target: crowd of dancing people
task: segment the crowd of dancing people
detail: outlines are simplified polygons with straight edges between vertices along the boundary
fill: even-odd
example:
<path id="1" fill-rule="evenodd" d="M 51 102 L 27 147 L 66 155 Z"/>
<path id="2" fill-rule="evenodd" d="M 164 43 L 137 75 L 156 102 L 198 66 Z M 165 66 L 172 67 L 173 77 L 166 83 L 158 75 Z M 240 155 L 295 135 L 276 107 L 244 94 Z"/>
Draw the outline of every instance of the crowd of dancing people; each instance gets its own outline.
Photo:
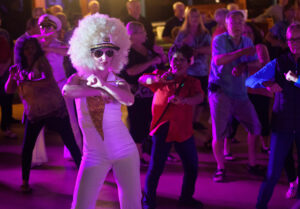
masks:
<path id="1" fill-rule="evenodd" d="M 295 165 L 293 146 L 296 145 L 298 159 L 300 155 L 300 69 L 299 65 L 300 51 L 300 9 L 286 0 L 279 0 L 278 4 L 267 9 L 265 13 L 246 22 L 246 13 L 234 4 L 216 10 L 213 19 L 206 19 L 196 8 L 186 7 L 181 1 L 173 4 L 174 16 L 167 21 L 161 38 L 171 45 L 167 53 L 156 42 L 151 23 L 141 15 L 141 3 L 137 0 L 131 0 L 126 3 L 127 17 L 114 18 L 100 13 L 100 3 L 94 0 L 89 2 L 87 16 L 73 15 L 71 25 L 61 6 L 55 5 L 48 9 L 34 8 L 26 26 L 26 32 L 13 43 L 5 29 L 0 29 L 1 56 L 0 63 L 1 129 L 6 137 L 16 138 L 9 125 L 15 120 L 11 116 L 12 95 L 17 92 L 24 107 L 23 120 L 25 127 L 22 155 L 22 192 L 28 193 L 32 190 L 29 181 L 31 167 L 47 162 L 44 142 L 45 128 L 58 132 L 65 145 L 64 158 L 73 158 L 78 170 L 71 209 L 91 209 L 95 207 L 99 192 L 109 171 L 113 171 L 118 188 L 120 209 L 156 209 L 156 190 L 166 162 L 174 157 L 170 153 L 173 146 L 183 165 L 183 179 L 179 202 L 182 207 L 203 208 L 202 202 L 193 198 L 198 172 L 198 156 L 194 135 L 199 129 L 209 129 L 209 139 L 204 144 L 210 144 L 216 163 L 216 170 L 213 176 L 213 182 L 227 182 L 225 163 L 236 159 L 230 148 L 240 123 L 247 131 L 248 153 L 248 173 L 265 177 L 259 189 L 256 209 L 266 209 L 282 171 L 286 170 L 289 186 L 285 198 L 294 198 L 300 194 L 298 183 L 299 168 Z M 268 169 L 257 163 L 256 142 L 260 142 L 261 151 L 269 156 Z M 274 26 L 268 31 L 264 31 L 257 26 L 267 18 L 273 18 Z M 140 164 L 148 166 L 143 192 L 140 180 Z M 210 118 L 204 125 L 199 121 L 205 109 L 210 109 Z M 122 122 L 122 107 L 126 107 L 128 114 L 127 123 Z M 272 121 L 269 113 L 273 102 Z"/>

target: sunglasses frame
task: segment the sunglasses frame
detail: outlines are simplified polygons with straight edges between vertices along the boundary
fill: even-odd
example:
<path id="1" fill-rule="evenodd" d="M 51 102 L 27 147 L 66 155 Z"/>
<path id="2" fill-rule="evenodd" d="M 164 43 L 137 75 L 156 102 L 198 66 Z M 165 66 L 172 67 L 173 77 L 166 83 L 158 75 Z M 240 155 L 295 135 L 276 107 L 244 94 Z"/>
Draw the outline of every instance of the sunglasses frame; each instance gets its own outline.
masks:
<path id="1" fill-rule="evenodd" d="M 96 58 L 100 58 L 101 57 L 105 54 L 106 56 L 111 58 L 112 57 L 113 57 L 115 53 L 114 50 L 110 49 L 104 52 L 103 50 L 99 49 L 95 49 L 91 51 L 92 55 Z M 96 57 L 95 53 L 97 52 L 101 52 L 99 56 L 98 54 Z"/>

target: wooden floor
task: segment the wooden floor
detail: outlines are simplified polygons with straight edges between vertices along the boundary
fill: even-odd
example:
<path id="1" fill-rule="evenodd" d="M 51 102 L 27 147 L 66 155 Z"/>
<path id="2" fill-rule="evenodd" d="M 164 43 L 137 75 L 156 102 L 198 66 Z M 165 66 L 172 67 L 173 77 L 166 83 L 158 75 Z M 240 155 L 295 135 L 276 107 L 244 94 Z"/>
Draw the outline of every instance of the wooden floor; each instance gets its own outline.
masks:
<path id="1" fill-rule="evenodd" d="M 50 133 L 46 139 L 47 150 L 49 162 L 38 168 L 32 169 L 30 179 L 33 190 L 32 194 L 25 194 L 21 193 L 19 188 L 21 183 L 21 154 L 22 138 L 24 129 L 21 124 L 14 124 L 13 129 L 18 135 L 18 139 L 14 140 L 5 138 L 0 132 L 0 209 L 66 209 L 70 208 L 73 190 L 77 172 L 75 165 L 72 161 L 63 158 L 63 148 L 62 143 L 56 134 Z M 204 203 L 205 209 L 248 209 L 255 208 L 255 204 L 259 188 L 263 178 L 249 175 L 246 168 L 247 162 L 247 148 L 245 136 L 245 132 L 241 128 L 237 135 L 241 143 L 232 145 L 233 152 L 238 159 L 234 162 L 230 162 L 226 164 L 228 177 L 229 181 L 225 183 L 213 183 L 212 176 L 216 168 L 216 164 L 211 151 L 203 148 L 203 142 L 205 137 L 205 133 L 195 132 L 199 153 L 199 173 L 196 185 L 196 191 L 194 197 Z M 168 163 L 164 172 L 160 180 L 157 192 L 158 197 L 157 204 L 157 209 L 170 209 L 177 208 L 177 200 L 180 193 L 182 178 L 182 168 L 180 163 Z M 117 188 L 112 174 L 110 173 L 99 195 L 96 208 L 108 208 L 112 209 L 119 208 L 117 192 Z M 272 198 L 269 205 L 269 209 L 290 209 L 297 200 L 289 200 L 285 199 L 285 194 L 288 188 L 288 184 L 284 174 L 276 187 Z M 22 114 L 22 105 L 14 105 L 14 117 L 20 119 Z M 266 165 L 268 155 L 258 153 L 258 159 L 261 164 Z M 147 167 L 141 167 L 141 181 L 143 187 Z"/>

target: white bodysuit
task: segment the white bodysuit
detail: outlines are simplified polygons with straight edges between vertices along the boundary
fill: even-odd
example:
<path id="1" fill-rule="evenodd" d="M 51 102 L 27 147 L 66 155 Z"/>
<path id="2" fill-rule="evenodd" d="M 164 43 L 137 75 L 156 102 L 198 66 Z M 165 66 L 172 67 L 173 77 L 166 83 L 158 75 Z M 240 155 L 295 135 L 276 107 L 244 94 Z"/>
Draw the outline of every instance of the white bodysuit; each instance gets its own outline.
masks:
<path id="1" fill-rule="evenodd" d="M 104 103 L 101 97 L 86 97 L 76 99 L 76 103 L 79 125 L 83 134 L 83 157 L 77 178 L 73 199 L 72 208 L 81 209 L 94 209 L 99 192 L 110 169 L 112 169 L 118 186 L 118 190 L 121 209 L 141 209 L 141 191 L 140 178 L 139 155 L 135 144 L 127 128 L 121 119 L 121 104 L 116 102 L 108 103 Z M 115 81 L 116 77 L 111 72 L 107 81 Z"/>

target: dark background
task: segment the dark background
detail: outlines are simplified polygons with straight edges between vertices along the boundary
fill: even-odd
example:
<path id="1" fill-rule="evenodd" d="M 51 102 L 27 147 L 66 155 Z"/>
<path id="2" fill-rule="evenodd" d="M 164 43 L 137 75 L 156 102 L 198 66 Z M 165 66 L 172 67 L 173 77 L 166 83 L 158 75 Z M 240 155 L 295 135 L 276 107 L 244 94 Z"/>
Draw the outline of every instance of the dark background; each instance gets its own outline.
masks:
<path id="1" fill-rule="evenodd" d="M 32 1 L 26 0 L 0 0 L 0 12 L 2 15 L 2 27 L 9 31 L 13 39 L 15 39 L 24 33 L 26 21 L 31 17 Z M 145 0 L 146 10 L 146 17 L 151 21 L 164 21 L 173 15 L 172 4 L 178 0 Z M 119 18 L 127 14 L 125 6 L 126 0 L 97 0 L 100 2 L 101 8 L 100 12 L 112 16 Z M 250 19 L 251 18 L 256 16 L 264 11 L 268 7 L 273 3 L 273 0 L 247 0 L 248 15 Z M 80 13 L 80 9 L 79 0 L 60 0 L 64 7 L 65 12 L 69 18 L 76 13 Z M 207 4 L 214 3 L 214 0 L 194 0 L 193 3 L 196 4 Z M 221 3 L 229 3 L 234 2 L 231 0 L 221 0 Z M 54 0 L 49 0 L 45 3 L 50 6 L 54 2 Z M 182 0 L 183 3 L 187 4 L 187 0 Z"/>

